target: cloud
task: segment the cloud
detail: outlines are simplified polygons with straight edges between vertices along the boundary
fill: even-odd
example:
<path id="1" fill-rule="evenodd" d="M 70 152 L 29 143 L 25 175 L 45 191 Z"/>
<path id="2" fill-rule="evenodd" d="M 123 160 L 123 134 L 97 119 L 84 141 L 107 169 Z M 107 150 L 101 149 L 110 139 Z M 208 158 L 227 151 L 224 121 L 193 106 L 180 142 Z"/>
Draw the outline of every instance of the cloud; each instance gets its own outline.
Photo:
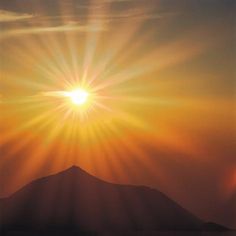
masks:
<path id="1" fill-rule="evenodd" d="M 0 8 L 0 23 L 3 22 L 9 22 L 23 20 L 29 19 L 33 17 L 35 16 L 31 14 L 22 13 L 19 13 L 11 11 L 1 10 Z"/>
<path id="2" fill-rule="evenodd" d="M 31 34 L 51 33 L 56 32 L 62 32 L 75 31 L 82 32 L 95 31 L 93 32 L 100 31 L 106 31 L 106 27 L 104 25 L 92 24 L 83 24 L 85 25 L 74 23 L 71 23 L 67 24 L 58 26 L 38 27 L 34 27 L 34 26 L 12 29 L 3 31 L 0 36 L 0 39 L 7 38 L 11 36 L 15 36 Z"/>
<path id="3" fill-rule="evenodd" d="M 105 20 L 117 20 L 130 19 L 128 20 L 137 19 L 154 19 L 161 18 L 162 16 L 161 14 L 152 12 L 145 11 L 142 9 L 136 8 L 138 9 L 127 9 L 126 11 L 109 13 L 101 14 L 93 14 L 89 16 L 90 19 Z"/>
<path id="4" fill-rule="evenodd" d="M 134 0 L 102 0 L 92 6 L 88 4 L 75 4 L 72 12 L 72 8 L 65 12 L 53 12 L 51 7 L 45 8 L 46 10 L 41 11 L 40 9 L 30 10 L 26 13 L 22 12 L 16 12 L 16 10 L 6 10 L 0 9 L 0 23 L 2 27 L 2 31 L 0 36 L 0 40 L 11 37 L 32 34 L 63 32 L 73 31 L 78 32 L 95 32 L 112 30 L 112 23 L 126 22 L 127 20 L 132 23 L 141 22 L 148 20 L 154 20 L 162 18 L 164 14 L 161 14 L 149 5 L 129 5 L 125 6 L 122 4 L 122 7 L 116 8 L 110 7 L 112 8 L 107 9 L 106 4 L 111 3 L 129 3 L 134 2 Z M 16 20 L 18 24 L 13 24 Z M 139 3 L 144 0 L 138 0 Z"/>

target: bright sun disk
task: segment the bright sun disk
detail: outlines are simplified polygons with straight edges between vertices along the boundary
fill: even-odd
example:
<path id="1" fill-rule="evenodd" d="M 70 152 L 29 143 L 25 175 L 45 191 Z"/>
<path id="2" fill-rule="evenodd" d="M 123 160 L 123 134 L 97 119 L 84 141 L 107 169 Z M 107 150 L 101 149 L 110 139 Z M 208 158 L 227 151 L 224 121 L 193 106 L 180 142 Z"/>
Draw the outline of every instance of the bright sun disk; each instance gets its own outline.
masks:
<path id="1" fill-rule="evenodd" d="M 86 103 L 88 99 L 89 94 L 86 90 L 82 89 L 77 89 L 66 93 L 67 97 L 69 97 L 72 103 L 76 105 L 82 105 Z"/>

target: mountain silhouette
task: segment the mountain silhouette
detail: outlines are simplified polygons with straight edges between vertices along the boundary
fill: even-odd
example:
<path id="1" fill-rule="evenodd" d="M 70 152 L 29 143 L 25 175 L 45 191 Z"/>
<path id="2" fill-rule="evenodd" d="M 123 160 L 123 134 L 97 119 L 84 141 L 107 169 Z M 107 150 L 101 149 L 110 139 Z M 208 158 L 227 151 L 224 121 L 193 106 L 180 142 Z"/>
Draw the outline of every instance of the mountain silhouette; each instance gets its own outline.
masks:
<path id="1" fill-rule="evenodd" d="M 43 230 L 54 229 L 58 230 L 63 229 L 74 229 L 84 231 L 94 232 L 108 230 L 187 230 L 200 230 L 204 228 L 204 222 L 187 211 L 159 191 L 143 186 L 122 185 L 109 183 L 99 179 L 91 175 L 77 167 L 74 166 L 57 174 L 39 179 L 27 185 L 9 197 L 0 200 L 2 217 L 1 218 L 2 230 L 15 229 Z M 220 229 L 219 225 L 207 223 L 208 229 Z"/>

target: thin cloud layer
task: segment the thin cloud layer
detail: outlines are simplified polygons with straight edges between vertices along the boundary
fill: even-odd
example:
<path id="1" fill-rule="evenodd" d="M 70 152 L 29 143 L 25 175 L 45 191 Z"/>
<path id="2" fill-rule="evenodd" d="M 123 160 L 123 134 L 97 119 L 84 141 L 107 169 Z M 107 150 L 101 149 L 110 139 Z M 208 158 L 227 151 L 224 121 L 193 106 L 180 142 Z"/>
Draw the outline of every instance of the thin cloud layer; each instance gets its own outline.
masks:
<path id="1" fill-rule="evenodd" d="M 89 13 L 85 11 L 80 12 L 81 8 L 74 13 L 68 12 L 70 13 L 65 12 L 59 15 L 54 14 L 54 15 L 37 13 L 36 15 L 19 13 L 4 10 L 0 10 L 0 25 L 2 25 L 2 32 L 0 38 L 1 39 L 7 38 L 13 36 L 17 36 L 29 34 L 35 34 L 55 32 L 66 32 L 70 31 L 79 32 L 104 31 L 109 30 L 112 22 L 117 23 L 126 21 L 127 19 L 132 22 L 137 22 L 149 20 L 154 20 L 159 19 L 163 16 L 157 12 L 151 12 L 150 9 L 142 9 L 138 7 L 132 9 L 128 9 L 125 11 L 108 11 L 98 8 L 92 8 L 93 11 Z"/>
<path id="2" fill-rule="evenodd" d="M 0 35 L 0 39 L 6 38 L 12 36 L 24 35 L 29 34 L 37 34 L 55 32 L 66 32 L 70 31 L 79 32 L 84 32 L 95 31 L 93 32 L 100 31 L 105 31 L 106 29 L 107 28 L 101 25 L 94 25 L 92 24 L 82 25 L 71 23 L 72 24 L 67 24 L 59 26 L 43 27 L 33 27 L 21 28 L 17 29 L 7 30 Z"/>
<path id="3" fill-rule="evenodd" d="M 33 17 L 35 16 L 31 14 L 22 13 L 19 13 L 11 11 L 1 10 L 0 8 L 0 23 L 3 22 L 11 22 L 16 21 L 29 19 Z"/>

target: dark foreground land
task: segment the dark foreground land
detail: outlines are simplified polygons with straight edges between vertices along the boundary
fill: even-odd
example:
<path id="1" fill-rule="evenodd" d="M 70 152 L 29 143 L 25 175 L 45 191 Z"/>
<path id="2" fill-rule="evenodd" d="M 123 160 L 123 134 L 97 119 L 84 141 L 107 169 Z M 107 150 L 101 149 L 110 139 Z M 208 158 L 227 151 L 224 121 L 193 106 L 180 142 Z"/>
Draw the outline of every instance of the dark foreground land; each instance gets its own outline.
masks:
<path id="1" fill-rule="evenodd" d="M 223 226 L 209 222 L 205 222 L 192 214 L 162 193 L 156 190 L 143 186 L 135 186 L 114 184 L 108 183 L 88 174 L 88 173 L 77 167 L 72 167 L 64 171 L 54 175 L 39 179 L 26 186 L 9 197 L 8 198 L 0 199 L 1 219 L 0 223 L 1 235 L 12 236 L 21 236 L 76 235 L 147 235 L 170 236 L 236 236 L 236 232 L 230 231 Z"/>
<path id="2" fill-rule="evenodd" d="M 90 233 L 74 231 L 46 231 L 48 232 L 41 231 L 35 232 L 37 231 L 9 231 L 2 234 L 0 235 L 5 236 L 75 236 L 79 235 L 84 236 L 133 236 L 164 236 L 236 236 L 236 231 L 211 232 L 207 232 L 187 231 L 133 231 L 111 232 L 104 232 Z"/>

